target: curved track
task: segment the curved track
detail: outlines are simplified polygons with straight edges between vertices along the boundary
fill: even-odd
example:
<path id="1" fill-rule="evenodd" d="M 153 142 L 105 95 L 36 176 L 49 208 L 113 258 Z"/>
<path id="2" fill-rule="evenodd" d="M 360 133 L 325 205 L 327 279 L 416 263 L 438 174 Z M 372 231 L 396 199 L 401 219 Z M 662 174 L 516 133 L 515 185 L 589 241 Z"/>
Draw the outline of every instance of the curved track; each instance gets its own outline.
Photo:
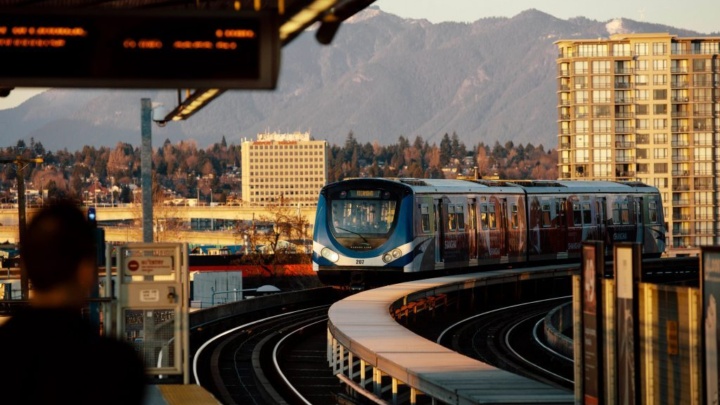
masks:
<path id="1" fill-rule="evenodd" d="M 573 361 L 549 349 L 542 338 L 541 321 L 551 309 L 568 300 L 568 296 L 499 308 L 469 317 L 452 325 L 439 335 L 437 342 L 458 352 L 495 366 L 560 388 L 573 389 Z"/>

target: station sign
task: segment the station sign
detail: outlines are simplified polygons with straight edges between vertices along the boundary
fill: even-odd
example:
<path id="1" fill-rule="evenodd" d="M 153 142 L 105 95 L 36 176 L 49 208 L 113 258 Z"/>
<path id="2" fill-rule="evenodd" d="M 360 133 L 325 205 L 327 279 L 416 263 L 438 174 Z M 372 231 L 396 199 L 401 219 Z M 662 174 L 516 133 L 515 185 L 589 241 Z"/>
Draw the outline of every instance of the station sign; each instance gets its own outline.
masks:
<path id="1" fill-rule="evenodd" d="M 28 87 L 46 87 L 161 88 L 275 89 L 278 78 L 280 51 L 278 15 L 267 12 L 244 11 L 174 10 L 120 10 L 116 9 L 70 10 L 33 9 L 29 10 L 4 10 L 0 15 L 0 81 L 3 86 Z"/>
<path id="2" fill-rule="evenodd" d="M 130 257 L 125 261 L 124 270 L 124 276 L 146 275 L 171 275 L 174 269 L 173 256 L 148 256 L 146 257 Z"/>

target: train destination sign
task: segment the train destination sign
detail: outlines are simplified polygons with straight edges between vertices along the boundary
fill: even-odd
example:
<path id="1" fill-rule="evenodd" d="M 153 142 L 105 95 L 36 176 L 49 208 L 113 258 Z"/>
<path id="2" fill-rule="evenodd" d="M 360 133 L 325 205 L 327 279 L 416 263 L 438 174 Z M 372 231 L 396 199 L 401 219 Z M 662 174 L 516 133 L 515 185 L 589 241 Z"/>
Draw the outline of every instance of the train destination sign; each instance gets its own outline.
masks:
<path id="1" fill-rule="evenodd" d="M 38 10 L 28 11 L 2 11 L 0 17 L 0 87 L 179 88 L 275 89 L 279 72 L 280 46 L 277 16 L 263 12 L 165 11 L 104 10 L 75 10 L 71 12 Z"/>

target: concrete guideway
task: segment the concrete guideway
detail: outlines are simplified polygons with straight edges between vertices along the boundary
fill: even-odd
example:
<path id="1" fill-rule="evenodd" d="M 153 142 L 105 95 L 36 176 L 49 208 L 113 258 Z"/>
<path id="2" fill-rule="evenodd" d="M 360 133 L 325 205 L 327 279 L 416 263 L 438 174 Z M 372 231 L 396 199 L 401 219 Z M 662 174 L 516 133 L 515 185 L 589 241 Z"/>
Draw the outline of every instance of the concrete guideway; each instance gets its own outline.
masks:
<path id="1" fill-rule="evenodd" d="M 359 392 L 376 401 L 387 391 L 392 390 L 392 403 L 400 403 L 399 386 L 409 385 L 409 403 L 416 404 L 417 396 L 423 394 L 446 403 L 469 404 L 492 403 L 574 403 L 573 394 L 506 371 L 462 355 L 419 336 L 397 323 L 390 312 L 393 306 L 440 296 L 486 285 L 516 282 L 530 278 L 546 278 L 570 276 L 572 265 L 543 267 L 531 270 L 503 270 L 414 281 L 362 292 L 338 302 L 330 308 L 328 328 L 328 360 L 337 376 L 356 389 L 371 386 L 372 392 Z"/>

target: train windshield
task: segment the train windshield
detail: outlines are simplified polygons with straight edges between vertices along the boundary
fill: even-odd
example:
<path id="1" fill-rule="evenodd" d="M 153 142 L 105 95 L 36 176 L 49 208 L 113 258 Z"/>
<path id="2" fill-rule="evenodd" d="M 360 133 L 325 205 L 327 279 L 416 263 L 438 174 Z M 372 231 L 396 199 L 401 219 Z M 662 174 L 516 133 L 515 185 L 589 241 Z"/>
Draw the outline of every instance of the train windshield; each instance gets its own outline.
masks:
<path id="1" fill-rule="evenodd" d="M 349 248 L 361 250 L 375 248 L 383 244 L 387 239 L 396 220 L 398 201 L 398 197 L 394 192 L 383 190 L 342 190 L 331 195 L 330 223 L 332 227 L 333 233 L 340 243 Z"/>

